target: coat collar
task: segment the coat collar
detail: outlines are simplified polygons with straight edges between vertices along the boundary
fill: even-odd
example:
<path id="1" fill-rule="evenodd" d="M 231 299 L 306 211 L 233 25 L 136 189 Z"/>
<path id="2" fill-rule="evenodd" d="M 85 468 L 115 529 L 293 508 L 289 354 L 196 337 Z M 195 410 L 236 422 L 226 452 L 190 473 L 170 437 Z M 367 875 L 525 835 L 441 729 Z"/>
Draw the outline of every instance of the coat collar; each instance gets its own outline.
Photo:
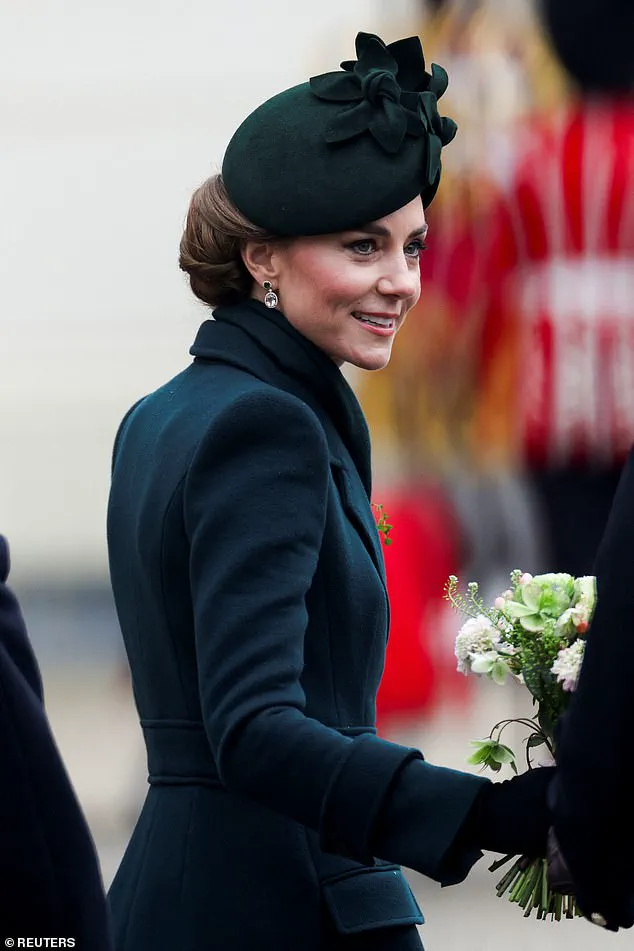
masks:
<path id="1" fill-rule="evenodd" d="M 238 366 L 260 378 L 296 393 L 315 409 L 331 434 L 331 463 L 344 505 L 370 553 L 384 581 L 384 564 L 378 531 L 369 505 L 356 505 L 354 483 L 359 481 L 369 501 L 371 497 L 371 454 L 369 433 L 363 413 L 354 393 L 336 364 L 322 351 L 294 328 L 280 311 L 266 308 L 260 301 L 250 300 L 237 305 L 214 309 L 214 320 L 204 321 L 189 352 L 200 360 L 217 360 Z M 353 473 L 345 460 L 346 455 L 352 464 Z M 332 451 L 338 445 L 342 451 Z"/>
<path id="2" fill-rule="evenodd" d="M 236 326 L 256 344 L 278 369 L 305 388 L 328 414 L 353 460 L 368 496 L 371 496 L 371 455 L 369 434 L 365 418 L 354 393 L 336 364 L 319 348 L 297 331 L 280 311 L 270 309 L 258 301 L 251 299 L 238 305 L 221 307 L 214 310 L 214 321 L 207 321 L 201 326 L 190 352 L 196 357 L 209 357 L 219 346 L 226 351 L 228 336 L 213 324 Z"/>

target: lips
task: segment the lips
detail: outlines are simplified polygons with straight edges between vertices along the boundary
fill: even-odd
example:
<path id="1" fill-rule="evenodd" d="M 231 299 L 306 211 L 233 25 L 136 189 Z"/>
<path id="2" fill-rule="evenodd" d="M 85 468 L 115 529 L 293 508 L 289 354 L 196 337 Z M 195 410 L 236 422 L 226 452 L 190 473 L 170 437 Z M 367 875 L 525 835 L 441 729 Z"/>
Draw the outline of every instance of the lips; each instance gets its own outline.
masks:
<path id="1" fill-rule="evenodd" d="M 353 315 L 355 319 L 365 324 L 387 330 L 391 330 L 395 328 L 396 319 L 396 315 L 387 315 L 359 312 L 355 312 Z"/>

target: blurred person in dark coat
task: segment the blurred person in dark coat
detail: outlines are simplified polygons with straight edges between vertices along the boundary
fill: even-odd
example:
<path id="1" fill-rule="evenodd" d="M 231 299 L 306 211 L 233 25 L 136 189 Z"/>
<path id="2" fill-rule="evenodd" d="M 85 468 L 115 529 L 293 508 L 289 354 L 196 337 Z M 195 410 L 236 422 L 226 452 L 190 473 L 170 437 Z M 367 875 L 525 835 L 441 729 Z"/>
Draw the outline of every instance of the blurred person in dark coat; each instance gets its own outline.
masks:
<path id="1" fill-rule="evenodd" d="M 107 951 L 112 948 L 108 912 L 96 851 L 87 825 L 53 737 L 44 707 L 40 674 L 17 600 L 6 583 L 9 571 L 9 552 L 6 540 L 0 535 L 0 765 L 3 773 L 0 782 L 0 937 L 7 939 L 23 936 L 72 938 L 80 951 Z"/>
<path id="2" fill-rule="evenodd" d="M 542 0 L 542 16 L 556 52 L 579 88 L 581 97 L 570 124 L 561 132 L 568 152 L 579 157 L 561 170 L 560 188 L 581 217 L 560 218 L 561 208 L 551 208 L 550 214 L 565 225 L 561 241 L 585 236 L 574 266 L 558 287 L 560 306 L 570 320 L 563 337 L 570 348 L 593 354 L 592 362 L 577 364 L 579 404 L 567 409 L 593 427 L 581 429 L 588 440 L 595 432 L 595 449 L 603 449 L 605 479 L 616 480 L 617 466 L 634 437 L 634 295 L 631 291 L 634 260 L 634 5 L 630 0 Z M 559 730 L 557 749 L 558 774 L 554 787 L 554 831 L 581 908 L 597 923 L 612 928 L 631 927 L 634 922 L 634 820 L 632 816 L 632 792 L 634 788 L 634 587 L 632 583 L 632 553 L 634 549 L 634 454 L 630 451 L 594 566 L 598 587 L 597 609 L 590 628 L 580 680 Z M 570 512 L 569 545 L 588 534 L 586 546 L 594 543 L 595 521 L 587 522 L 588 510 L 573 496 L 579 508 Z M 601 296 L 592 296 L 593 285 L 582 281 L 593 263 L 605 275 Z M 579 313 L 567 313 L 565 301 L 572 280 L 580 281 Z M 582 416 L 593 400 L 595 416 Z M 561 567 L 575 572 L 575 565 L 566 561 Z M 608 491 L 596 504 L 608 505 Z"/>
<path id="3" fill-rule="evenodd" d="M 558 775 L 552 790 L 555 838 L 567 867 L 556 872 L 566 886 L 563 890 L 574 891 L 584 913 L 613 930 L 634 925 L 634 817 L 631 805 L 634 786 L 634 590 L 632 579 L 632 553 L 634 549 L 634 451 L 630 452 L 595 564 L 598 592 L 597 606 L 588 634 L 584 662 L 570 706 L 560 724 L 557 740 Z"/>
<path id="4" fill-rule="evenodd" d="M 129 411 L 116 438 L 108 516 L 108 540 L 112 583 L 148 753 L 150 790 L 110 892 L 117 951 L 166 951 L 209 948 L 238 951 L 416 951 L 423 917 L 399 866 L 403 863 L 446 885 L 461 882 L 483 849 L 544 854 L 549 820 L 545 795 L 553 772 L 539 769 L 502 783 L 427 763 L 418 750 L 386 741 L 376 734 L 376 696 L 385 657 L 390 615 L 381 542 L 371 507 L 371 450 L 366 421 L 340 367 L 346 363 L 373 371 L 388 364 L 394 337 L 420 294 L 419 262 L 426 230 L 424 211 L 439 185 L 441 147 L 452 139 L 456 127 L 437 111 L 447 80 L 441 68 L 427 74 L 419 39 L 411 38 L 386 46 L 377 36 L 358 34 L 357 61 L 278 94 L 247 117 L 228 145 L 221 173 L 199 187 L 190 204 L 179 258 L 197 297 L 216 309 L 195 337 L 192 364 Z"/>

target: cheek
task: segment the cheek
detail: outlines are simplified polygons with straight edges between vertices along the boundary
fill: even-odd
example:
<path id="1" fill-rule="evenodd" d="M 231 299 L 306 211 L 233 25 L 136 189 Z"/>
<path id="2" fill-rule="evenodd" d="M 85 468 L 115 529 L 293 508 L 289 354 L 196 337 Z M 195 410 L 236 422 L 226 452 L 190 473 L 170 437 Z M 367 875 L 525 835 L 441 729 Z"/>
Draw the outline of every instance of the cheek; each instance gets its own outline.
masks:
<path id="1" fill-rule="evenodd" d="M 317 298 L 323 298 L 332 280 L 331 271 L 324 265 L 310 257 L 305 258 L 299 255 L 291 260 L 288 272 L 288 278 L 293 294 L 296 298 L 305 300 L 309 298 L 313 301 Z"/>
<path id="2" fill-rule="evenodd" d="M 309 298 L 313 306 L 318 303 L 331 310 L 340 307 L 349 307 L 360 300 L 371 291 L 376 279 L 369 268 L 361 268 L 353 262 L 343 259 L 339 250 L 331 252 L 327 251 L 318 254 L 299 252 L 290 259 L 288 273 L 290 280 L 294 299 L 301 306 L 306 307 Z"/>
<path id="3" fill-rule="evenodd" d="M 421 296 L 422 290 L 422 277 L 419 269 L 418 280 L 415 287 L 415 291 L 410 308 L 409 309 L 413 308 L 418 302 Z"/>
<path id="4" fill-rule="evenodd" d="M 321 286 L 324 299 L 334 306 L 348 307 L 366 298 L 374 286 L 374 281 L 369 269 L 364 269 L 348 265 L 331 270 L 324 276 L 324 280 Z"/>

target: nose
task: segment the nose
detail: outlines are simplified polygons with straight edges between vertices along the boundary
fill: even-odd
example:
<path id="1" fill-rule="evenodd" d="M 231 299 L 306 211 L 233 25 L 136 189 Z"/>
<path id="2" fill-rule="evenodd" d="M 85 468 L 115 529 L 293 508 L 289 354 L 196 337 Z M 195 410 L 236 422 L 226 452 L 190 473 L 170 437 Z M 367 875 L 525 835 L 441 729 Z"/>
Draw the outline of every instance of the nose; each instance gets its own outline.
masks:
<path id="1" fill-rule="evenodd" d="M 417 299 L 420 293 L 421 281 L 420 269 L 417 262 L 407 258 L 400 254 L 390 260 L 378 282 L 377 289 L 381 295 L 395 298 L 400 300 Z"/>

